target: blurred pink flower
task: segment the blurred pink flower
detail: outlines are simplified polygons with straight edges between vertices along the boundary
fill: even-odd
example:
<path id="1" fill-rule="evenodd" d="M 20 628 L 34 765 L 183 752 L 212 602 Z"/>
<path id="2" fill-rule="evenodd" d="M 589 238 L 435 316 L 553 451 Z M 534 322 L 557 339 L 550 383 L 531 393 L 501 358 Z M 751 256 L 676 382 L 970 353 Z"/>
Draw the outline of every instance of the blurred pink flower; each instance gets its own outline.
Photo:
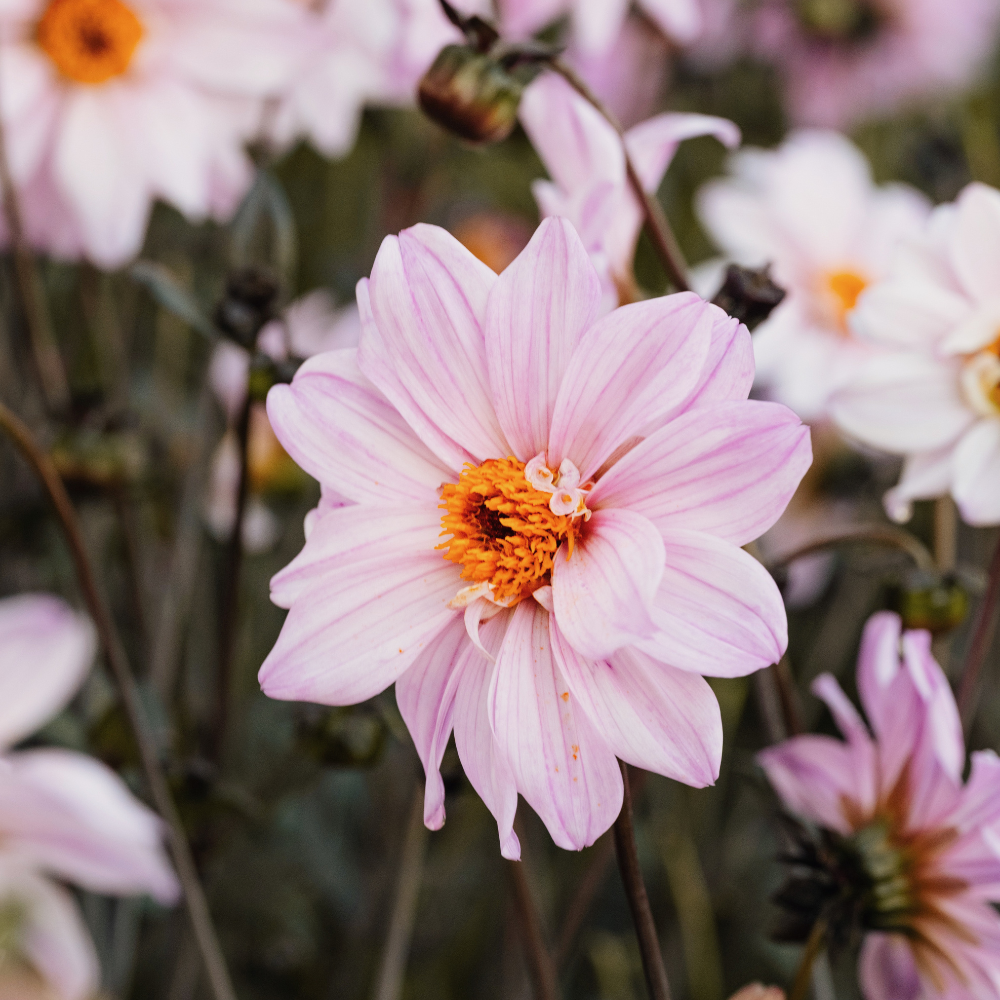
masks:
<path id="1" fill-rule="evenodd" d="M 521 122 L 553 180 L 534 182 L 533 191 L 542 215 L 567 217 L 577 229 L 602 279 L 608 306 L 634 298 L 633 258 L 643 220 L 642 207 L 629 186 L 621 138 L 603 117 L 556 74 L 544 74 L 526 90 L 520 109 Z M 729 147 L 739 144 L 740 132 L 734 124 L 724 119 L 696 114 L 661 114 L 627 131 L 624 142 L 646 189 L 655 193 L 681 141 L 698 136 L 713 135 Z"/>
<path id="2" fill-rule="evenodd" d="M 929 632 L 901 632 L 900 619 L 889 612 L 874 615 L 864 631 L 856 683 L 874 737 L 832 676 L 823 674 L 814 684 L 814 692 L 826 702 L 847 742 L 816 735 L 796 737 L 758 756 L 775 790 L 792 812 L 846 839 L 872 884 L 863 899 L 862 927 L 868 931 L 861 953 L 859 976 L 867 1000 L 1000 996 L 1000 917 L 990 904 L 1000 899 L 1000 761 L 992 751 L 973 753 L 970 778 L 964 786 L 965 749 L 958 712 L 947 680 L 931 654 Z"/>
<path id="3" fill-rule="evenodd" d="M 291 385 L 272 388 L 267 411 L 280 441 L 303 468 L 352 504 L 317 514 L 303 552 L 272 581 L 272 600 L 290 610 L 277 644 L 259 671 L 262 688 L 272 697 L 342 705 L 365 701 L 391 685 L 426 770 L 425 822 L 433 829 L 444 823 L 444 789 L 438 769 L 452 728 L 468 779 L 498 820 L 503 855 L 520 855 L 512 827 L 518 791 L 539 814 L 558 846 L 580 850 L 606 830 L 619 812 L 623 790 L 616 757 L 699 787 L 718 774 L 722 735 L 718 705 L 702 675 L 740 676 L 773 662 L 787 645 L 784 609 L 772 578 L 741 548 L 777 519 L 811 460 L 807 430 L 782 406 L 746 401 L 753 371 L 747 329 L 690 293 L 627 305 L 600 319 L 601 283 L 580 239 L 566 219 L 549 219 L 499 278 L 442 229 L 422 224 L 384 241 L 369 280 L 357 286 L 363 327 L 360 348 L 322 354 L 305 363 Z"/>
<path id="4" fill-rule="evenodd" d="M 234 529 L 240 470 L 239 447 L 235 427 L 246 400 L 251 361 L 249 352 L 232 341 L 224 340 L 216 346 L 210 364 L 209 380 L 225 411 L 229 425 L 213 457 L 204 509 L 205 522 L 213 536 L 221 541 L 229 538 Z M 259 335 L 257 348 L 277 362 L 292 357 L 304 359 L 325 351 L 356 346 L 360 336 L 360 319 L 356 306 L 351 305 L 337 311 L 331 296 L 324 289 L 310 293 L 288 306 L 281 318 L 268 324 Z M 280 536 L 281 524 L 263 498 L 253 491 L 248 498 L 243 524 L 243 545 L 247 552 L 260 553 L 272 548 Z M 262 405 L 255 404 L 250 426 L 251 486 L 267 480 L 281 449 L 274 437 Z M 254 468 L 254 456 L 259 456 L 258 468 Z"/>
<path id="5" fill-rule="evenodd" d="M 700 219 L 728 258 L 746 266 L 772 265 L 772 277 L 789 295 L 753 336 L 758 385 L 809 421 L 825 416 L 831 393 L 844 384 L 877 349 L 851 335 L 851 320 L 859 294 L 872 282 L 884 277 L 901 242 L 919 233 L 931 209 L 923 195 L 901 184 L 875 186 L 865 157 L 846 138 L 834 132 L 806 131 L 795 133 L 776 150 L 745 149 L 732 158 L 731 176 L 704 184 L 696 200 Z"/>
<path id="6" fill-rule="evenodd" d="M 418 83 L 443 46 L 461 41 L 460 32 L 446 20 L 438 0 L 332 0 L 309 11 L 317 44 L 315 51 L 303 62 L 295 79 L 279 103 L 268 130 L 280 147 L 307 136 L 319 151 L 329 156 L 343 156 L 354 144 L 362 110 L 367 105 L 413 104 Z"/>
<path id="7" fill-rule="evenodd" d="M 744 13 L 735 12 L 730 31 L 746 39 L 753 52 L 777 65 L 783 77 L 785 101 L 795 124 L 842 128 L 862 118 L 891 112 L 907 102 L 940 95 L 943 91 L 960 89 L 971 83 L 994 47 L 1000 6 L 996 0 L 848 0 L 835 4 L 816 0 L 755 0 Z"/>
<path id="8" fill-rule="evenodd" d="M 514 38 L 528 37 L 567 15 L 571 18 L 573 43 L 583 52 L 590 54 L 605 52 L 615 44 L 628 16 L 631 0 L 497 0 L 502 32 Z M 702 18 L 698 0 L 638 0 L 637 6 L 667 37 L 681 44 L 689 43 L 697 37 L 701 28 Z"/>
<path id="9" fill-rule="evenodd" d="M 81 754 L 58 749 L 37 749 L 0 754 L 0 904 L 17 909 L 20 917 L 16 950 L 67 1000 L 83 1000 L 97 985 L 97 958 L 70 897 L 44 876 L 51 875 L 101 893 L 126 894 L 149 892 L 165 904 L 177 900 L 178 884 L 162 849 L 160 820 L 134 798 L 122 781 L 106 766 Z M 0 749 L 7 749 L 52 717 L 72 697 L 92 663 L 96 645 L 92 626 L 55 597 L 26 595 L 0 600 Z"/>
<path id="10" fill-rule="evenodd" d="M 193 220 L 228 217 L 250 184 L 253 169 L 242 145 L 258 128 L 263 98 L 279 94 L 312 44 L 303 11 L 286 0 L 9 0 L 0 6 L 0 103 L 11 170 L 20 197 L 28 239 L 41 250 L 65 257 L 86 256 L 102 267 L 120 266 L 140 250 L 152 202 L 160 197 Z M 89 40 L 95 31 L 102 44 L 94 47 Z"/>
<path id="11" fill-rule="evenodd" d="M 910 517 L 912 500 L 952 494 L 966 522 L 975 525 L 1000 524 L 1000 290 L 995 279 L 1000 270 L 1000 191 L 973 183 L 962 192 L 956 204 L 937 208 L 922 235 L 902 251 L 890 276 L 870 289 L 861 298 L 852 322 L 858 334 L 883 348 L 832 401 L 831 412 L 840 427 L 855 438 L 886 451 L 908 456 L 899 485 L 885 497 L 890 515 L 902 521 Z"/>

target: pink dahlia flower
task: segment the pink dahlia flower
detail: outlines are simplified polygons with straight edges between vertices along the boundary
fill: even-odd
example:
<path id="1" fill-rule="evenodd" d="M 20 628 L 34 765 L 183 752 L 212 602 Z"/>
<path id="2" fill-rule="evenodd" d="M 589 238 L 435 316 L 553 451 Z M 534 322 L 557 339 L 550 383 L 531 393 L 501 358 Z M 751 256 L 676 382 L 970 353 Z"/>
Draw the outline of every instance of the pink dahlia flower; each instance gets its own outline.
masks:
<path id="1" fill-rule="evenodd" d="M 964 785 L 965 748 L 957 709 L 945 675 L 931 656 L 929 632 L 902 632 L 898 616 L 882 612 L 871 619 L 864 631 L 856 682 L 871 731 L 831 675 L 822 675 L 814 684 L 815 693 L 826 702 L 847 742 L 815 735 L 797 737 L 763 752 L 758 759 L 788 810 L 830 832 L 862 882 L 855 916 L 865 934 L 858 975 L 867 1000 L 915 1000 L 922 997 L 1000 997 L 1000 917 L 991 904 L 1000 900 L 1000 760 L 992 751 L 974 752 L 969 780 Z"/>
<path id="2" fill-rule="evenodd" d="M 844 137 L 835 132 L 805 131 L 793 134 L 777 151 L 744 150 L 733 157 L 731 176 L 707 183 L 698 194 L 699 218 L 728 258 L 747 266 L 771 265 L 773 279 L 787 291 L 787 298 L 753 335 L 758 383 L 775 399 L 793 408 L 805 420 L 825 417 L 830 395 L 852 378 L 859 366 L 877 352 L 874 346 L 852 335 L 852 319 L 859 295 L 873 282 L 885 276 L 902 241 L 919 233 L 931 209 L 922 195 L 905 185 L 876 186 L 862 153 Z"/>
<path id="3" fill-rule="evenodd" d="M 271 389 L 267 411 L 281 443 L 305 470 L 352 504 L 318 513 L 301 554 L 272 581 L 272 600 L 290 610 L 279 639 L 260 670 L 261 687 L 272 697 L 341 705 L 364 701 L 396 683 L 396 697 L 426 770 L 425 822 L 435 830 L 444 822 L 444 789 L 438 769 L 452 728 L 466 775 L 497 819 L 503 855 L 520 855 L 512 825 L 519 791 L 541 817 L 559 846 L 581 850 L 609 827 L 621 809 L 622 783 L 616 757 L 700 787 L 717 777 L 722 735 L 718 705 L 702 675 L 741 676 L 775 661 L 787 644 L 784 609 L 772 578 L 739 547 L 762 533 L 779 515 L 811 460 L 807 430 L 783 406 L 746 401 L 753 373 L 747 329 L 691 293 L 628 305 L 600 318 L 601 281 L 573 227 L 563 218 L 544 221 L 524 251 L 499 277 L 441 229 L 423 224 L 384 241 L 370 278 L 357 286 L 363 329 L 359 348 L 322 354 L 303 364 L 292 384 Z"/>
<path id="4" fill-rule="evenodd" d="M 92 626 L 56 598 L 38 595 L 25 595 L 0 600 L 0 748 L 8 751 L 0 755 L 0 907 L 19 915 L 14 937 L 14 957 L 30 965 L 64 1000 L 81 1000 L 92 995 L 98 984 L 97 957 L 71 897 L 47 876 L 69 881 L 95 892 L 120 895 L 147 892 L 166 904 L 176 900 L 179 887 L 161 846 L 161 824 L 157 817 L 135 799 L 121 780 L 104 765 L 79 753 L 55 749 L 9 752 L 9 748 L 52 717 L 75 693 L 92 663 L 96 645 Z"/>
<path id="5" fill-rule="evenodd" d="M 905 103 L 968 86 L 994 48 L 1000 5 L 996 0 L 839 0 L 751 0 L 748 11 L 735 14 L 732 30 L 746 37 L 755 53 L 776 64 L 784 79 L 785 101 L 796 124 L 843 128 L 862 118 L 888 113 Z"/>
<path id="6" fill-rule="evenodd" d="M 553 180 L 534 182 L 533 191 L 542 215 L 567 217 L 577 229 L 601 277 L 609 306 L 635 298 L 632 264 L 644 214 L 629 184 L 621 139 L 605 119 L 556 74 L 544 74 L 525 91 L 520 110 L 520 121 Z M 646 190 L 655 193 L 682 140 L 712 134 L 730 148 L 740 143 L 739 128 L 725 119 L 697 114 L 666 114 L 648 120 L 627 131 L 624 142 Z"/>
<path id="7" fill-rule="evenodd" d="M 159 197 L 193 220 L 228 217 L 250 184 L 253 168 L 242 146 L 257 130 L 263 100 L 282 92 L 302 57 L 314 44 L 301 9 L 285 0 L 5 0 L 0 6 L 0 104 L 11 171 L 20 197 L 27 236 L 38 249 L 65 257 L 85 256 L 104 267 L 120 266 L 139 251 L 152 203 Z"/>
<path id="8" fill-rule="evenodd" d="M 319 151 L 329 156 L 343 156 L 353 147 L 364 106 L 413 104 L 419 81 L 444 46 L 462 40 L 459 32 L 444 16 L 438 0 L 331 0 L 308 11 L 317 45 L 282 98 L 270 124 L 270 136 L 283 147 L 302 137 L 308 137 Z"/>
<path id="9" fill-rule="evenodd" d="M 883 348 L 832 401 L 831 412 L 839 427 L 866 444 L 907 457 L 900 484 L 885 497 L 889 514 L 902 521 L 910 517 L 912 500 L 952 494 L 965 520 L 972 525 L 1000 525 L 1000 296 L 995 278 L 1000 264 L 1000 192 L 974 183 L 963 191 L 956 204 L 937 208 L 923 234 L 900 254 L 891 274 L 860 297 L 853 323 L 858 334 Z"/>

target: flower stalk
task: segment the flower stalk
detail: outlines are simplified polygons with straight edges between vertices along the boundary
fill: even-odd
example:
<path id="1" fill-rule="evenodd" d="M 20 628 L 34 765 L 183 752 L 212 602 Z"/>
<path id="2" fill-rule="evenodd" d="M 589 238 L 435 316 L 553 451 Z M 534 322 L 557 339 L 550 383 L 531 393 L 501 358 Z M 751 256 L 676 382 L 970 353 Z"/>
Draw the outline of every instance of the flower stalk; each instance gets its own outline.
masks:
<path id="1" fill-rule="evenodd" d="M 155 739 L 141 702 L 137 686 L 110 611 L 94 573 L 77 516 L 58 471 L 25 424 L 0 402 L 0 427 L 33 469 L 53 504 L 70 548 L 80 587 L 121 694 L 123 705 L 138 746 L 143 770 L 155 806 L 166 824 L 170 846 L 192 927 L 211 984 L 214 1000 L 236 1000 L 228 969 L 213 925 L 203 887 L 200 882 L 186 835 L 160 763 Z"/>
<path id="2" fill-rule="evenodd" d="M 787 1000 L 805 1000 L 811 980 L 813 967 L 824 946 L 826 937 L 826 922 L 822 917 L 816 920 L 805 946 L 804 951 Z"/>
<path id="3" fill-rule="evenodd" d="M 622 809 L 614 825 L 614 837 L 620 872 L 634 923 L 648 989 L 651 1000 L 670 1000 L 671 994 L 654 921 L 640 867 L 635 837 L 632 804 L 632 798 L 627 764 L 620 762 L 624 788 L 624 795 Z"/>
<path id="4" fill-rule="evenodd" d="M 1000 603 L 1000 542 L 999 540 L 990 565 L 987 587 L 981 603 L 961 680 L 957 701 L 963 725 L 968 730 L 974 718 L 980 689 L 979 681 L 981 672 L 993 638 L 998 603 Z"/>
<path id="5" fill-rule="evenodd" d="M 648 233 L 670 281 L 677 291 L 689 291 L 690 287 L 685 258 L 661 205 L 655 196 L 646 191 L 627 149 L 622 128 L 614 115 L 600 100 L 581 77 L 567 64 L 559 58 L 553 58 L 549 63 L 550 68 L 564 78 L 576 92 L 593 106 L 615 130 L 621 139 L 628 179 L 642 209 Z"/>
<path id="6" fill-rule="evenodd" d="M 522 835 L 522 859 L 518 861 L 507 861 L 510 872 L 515 904 L 519 919 L 519 925 L 536 1000 L 558 1000 L 559 994 L 554 964 L 543 937 L 541 926 L 524 867 L 523 852 L 524 839 Z"/>

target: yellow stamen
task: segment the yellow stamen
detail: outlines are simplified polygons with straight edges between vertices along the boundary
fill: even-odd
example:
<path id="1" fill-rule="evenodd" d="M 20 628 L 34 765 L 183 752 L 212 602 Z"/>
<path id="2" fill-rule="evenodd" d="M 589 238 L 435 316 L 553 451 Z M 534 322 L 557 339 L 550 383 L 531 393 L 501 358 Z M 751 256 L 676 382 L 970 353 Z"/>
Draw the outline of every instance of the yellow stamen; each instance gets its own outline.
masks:
<path id="1" fill-rule="evenodd" d="M 856 307 L 858 299 L 868 285 L 867 279 L 852 271 L 845 270 L 832 273 L 827 276 L 826 283 L 838 323 L 846 332 L 846 322 L 848 314 Z"/>
<path id="2" fill-rule="evenodd" d="M 120 0 L 50 0 L 37 28 L 37 42 L 51 59 L 63 76 L 78 83 L 95 85 L 103 83 L 126 72 L 144 32 L 142 24 L 130 7 Z"/>
<path id="3" fill-rule="evenodd" d="M 484 462 L 478 467 L 467 464 L 457 484 L 445 484 L 442 490 L 442 536 L 451 535 L 451 539 L 439 545 L 447 559 L 463 566 L 462 578 L 478 583 L 490 583 L 495 600 L 516 602 L 549 583 L 555 553 L 561 543 L 565 541 L 569 559 L 582 526 L 582 519 L 571 514 L 557 516 L 550 508 L 551 494 L 534 489 L 524 476 L 525 464 L 512 457 Z"/>

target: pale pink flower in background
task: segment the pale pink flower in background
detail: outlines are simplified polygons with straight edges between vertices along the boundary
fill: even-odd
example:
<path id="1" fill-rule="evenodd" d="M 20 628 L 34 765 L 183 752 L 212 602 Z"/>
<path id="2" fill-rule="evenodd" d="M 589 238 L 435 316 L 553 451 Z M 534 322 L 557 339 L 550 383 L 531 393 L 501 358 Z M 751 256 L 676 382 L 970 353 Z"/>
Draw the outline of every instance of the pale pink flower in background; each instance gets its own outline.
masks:
<path id="1" fill-rule="evenodd" d="M 902 633 L 899 616 L 884 611 L 872 617 L 864 631 L 856 682 L 871 731 L 831 675 L 822 675 L 813 690 L 826 702 L 847 742 L 816 735 L 799 736 L 763 752 L 758 759 L 788 810 L 845 838 L 874 884 L 865 895 L 861 923 L 867 932 L 860 956 L 859 979 L 867 1000 L 910 1000 L 931 997 L 1000 997 L 1000 918 L 991 903 L 1000 902 L 1000 762 L 992 751 L 974 752 L 968 783 L 962 781 L 966 757 L 959 715 L 947 680 L 931 653 L 931 636 L 922 630 Z"/>
<path id="2" fill-rule="evenodd" d="M 306 136 L 322 154 L 333 157 L 344 156 L 354 144 L 363 108 L 368 105 L 413 105 L 419 80 L 445 45 L 462 41 L 460 33 L 445 17 L 437 0 L 332 0 L 309 11 L 317 44 L 277 106 L 269 126 L 270 136 L 282 147 Z M 459 6 L 470 13 L 484 6 L 467 2 Z"/>
<path id="3" fill-rule="evenodd" d="M 232 341 L 223 340 L 216 346 L 210 363 L 209 376 L 210 382 L 226 414 L 228 427 L 213 457 L 204 507 L 205 522 L 214 537 L 222 542 L 231 536 L 235 523 L 240 474 L 239 446 L 235 428 L 246 401 L 251 358 L 249 352 Z M 356 346 L 360 336 L 360 318 L 355 304 L 338 310 L 328 292 L 318 289 L 288 306 L 281 318 L 268 324 L 259 335 L 257 348 L 277 362 L 291 357 L 304 359 L 325 351 Z M 243 524 L 243 546 L 249 553 L 260 553 L 272 548 L 280 536 L 280 522 L 263 497 L 252 491 L 248 498 Z M 266 480 L 273 465 L 283 454 L 268 422 L 263 405 L 255 405 L 251 414 L 250 435 L 251 485 Z"/>
<path id="4" fill-rule="evenodd" d="M 41 595 L 23 595 L 0 600 L 0 747 L 7 751 L 0 755 L 0 905 L 20 917 L 15 938 L 15 956 L 30 964 L 65 1000 L 82 1000 L 96 990 L 98 968 L 93 948 L 70 896 L 48 877 L 67 880 L 95 892 L 123 895 L 148 892 L 164 903 L 174 903 L 180 889 L 162 849 L 160 820 L 136 799 L 113 771 L 86 755 L 54 748 L 9 752 L 9 748 L 50 719 L 73 695 L 91 666 L 95 650 L 94 628 L 57 598 Z"/>
<path id="5" fill-rule="evenodd" d="M 853 321 L 858 334 L 883 348 L 832 401 L 831 414 L 843 431 L 874 447 L 906 457 L 902 478 L 885 499 L 889 514 L 900 521 L 909 518 L 913 500 L 952 494 L 965 520 L 972 525 L 1000 524 L 1000 290 L 996 277 L 1000 268 L 1000 191 L 975 183 L 963 191 L 956 204 L 938 207 L 920 238 L 904 248 L 890 276 L 862 295 Z"/>
<path id="6" fill-rule="evenodd" d="M 590 54 L 605 52 L 615 44 L 627 20 L 631 0 L 497 0 L 501 30 L 512 38 L 528 37 L 566 16 L 570 17 L 572 42 L 583 52 Z M 638 0 L 637 8 L 670 39 L 679 44 L 687 44 L 696 39 L 701 29 L 702 17 L 698 0 Z"/>
<path id="7" fill-rule="evenodd" d="M 787 291 L 787 298 L 753 334 L 758 384 L 769 396 L 793 408 L 804 420 L 816 420 L 826 415 L 829 398 L 877 349 L 851 335 L 851 320 L 859 294 L 871 283 L 885 276 L 902 241 L 919 233 L 931 209 L 924 196 L 901 184 L 875 186 L 865 156 L 846 138 L 834 132 L 804 131 L 794 134 L 775 150 L 744 149 L 732 158 L 731 176 L 709 182 L 698 192 L 697 207 L 702 224 L 729 259 L 749 267 L 772 265 L 772 278 Z"/>
<path id="8" fill-rule="evenodd" d="M 754 54 L 774 63 L 783 77 L 785 102 L 795 124 L 843 128 L 860 119 L 890 113 L 905 104 L 961 89 L 971 84 L 996 44 L 1000 3 L 993 0 L 851 0 L 831 5 L 820 0 L 756 0 L 741 12 L 737 7 L 730 31 L 745 38 Z"/>
<path id="9" fill-rule="evenodd" d="M 632 266 L 643 217 L 641 205 L 629 185 L 621 139 L 605 119 L 556 74 L 544 74 L 525 91 L 519 117 L 552 180 L 535 182 L 532 189 L 543 217 L 558 216 L 568 218 L 577 229 L 601 277 L 609 307 L 635 297 Z M 681 141 L 710 134 L 731 147 L 739 144 L 740 130 L 728 120 L 704 115 L 666 113 L 648 120 L 626 132 L 625 143 L 645 189 L 655 193 Z"/>
<path id="10" fill-rule="evenodd" d="M 272 600 L 290 610 L 279 639 L 260 670 L 261 687 L 272 697 L 341 705 L 365 701 L 392 685 L 426 771 L 425 823 L 436 830 L 444 821 L 444 788 L 438 769 L 452 729 L 467 777 L 497 819 L 503 855 L 520 855 L 512 825 L 519 791 L 541 817 L 558 846 L 579 849 L 591 843 L 615 821 L 623 798 L 618 758 L 699 787 L 718 774 L 722 735 L 718 705 L 702 675 L 741 676 L 775 661 L 787 644 L 785 615 L 776 585 L 742 548 L 777 519 L 811 460 L 807 429 L 783 406 L 746 401 L 753 374 L 749 334 L 737 321 L 690 293 L 626 305 L 601 318 L 601 281 L 573 227 L 564 219 L 549 219 L 499 278 L 442 229 L 422 224 L 384 241 L 371 276 L 357 286 L 363 329 L 359 348 L 320 354 L 304 364 L 291 385 L 272 388 L 267 412 L 282 444 L 304 469 L 351 504 L 317 513 L 302 554 L 272 580 Z"/>
<path id="11" fill-rule="evenodd" d="M 102 267 L 119 266 L 139 252 L 153 201 L 162 198 L 192 220 L 228 218 L 251 183 L 254 169 L 242 146 L 258 129 L 263 99 L 281 94 L 304 55 L 314 44 L 302 9 L 286 0 L 5 0 L 0 6 L 0 105 L 12 175 L 18 190 L 28 239 L 41 250 L 64 257 L 86 256 Z"/>

